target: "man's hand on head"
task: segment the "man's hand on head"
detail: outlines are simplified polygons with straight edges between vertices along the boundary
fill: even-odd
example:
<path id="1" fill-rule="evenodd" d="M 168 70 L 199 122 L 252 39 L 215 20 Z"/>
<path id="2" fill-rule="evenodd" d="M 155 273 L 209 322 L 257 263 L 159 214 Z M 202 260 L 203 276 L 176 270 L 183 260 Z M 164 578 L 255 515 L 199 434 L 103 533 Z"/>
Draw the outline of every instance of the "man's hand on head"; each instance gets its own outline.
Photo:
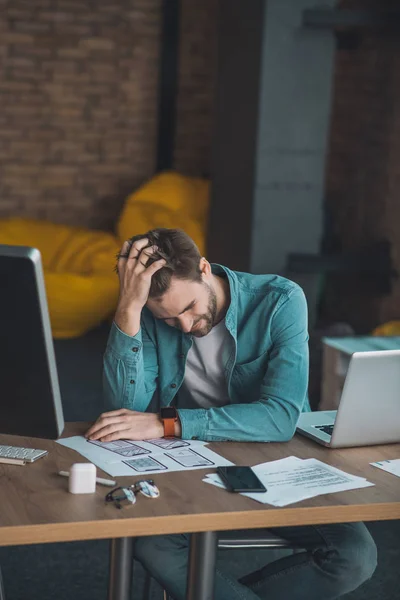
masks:
<path id="1" fill-rule="evenodd" d="M 146 237 L 136 241 L 130 247 L 130 242 L 126 241 L 123 245 L 118 259 L 117 270 L 120 282 L 120 294 L 119 305 L 129 309 L 141 310 L 146 303 L 148 298 L 151 285 L 152 277 L 156 272 L 166 265 L 165 259 L 161 258 L 155 259 L 158 255 L 158 246 L 149 246 L 149 241 Z"/>
<path id="2" fill-rule="evenodd" d="M 137 334 L 140 328 L 140 317 L 142 309 L 148 298 L 152 280 L 152 276 L 166 264 L 165 259 L 159 259 L 152 263 L 151 261 L 157 253 L 157 247 L 148 245 L 149 241 L 146 237 L 135 242 L 130 247 L 130 241 L 125 241 L 118 259 L 117 270 L 120 282 L 120 296 L 115 316 L 115 322 L 122 331 L 128 335 L 133 336 Z"/>
<path id="3" fill-rule="evenodd" d="M 121 439 L 140 440 L 153 439 L 163 437 L 164 433 L 164 428 L 158 414 L 140 412 L 127 409 L 120 409 L 101 414 L 92 426 L 86 432 L 85 437 L 90 440 L 97 440 L 103 442 L 108 442 Z"/>

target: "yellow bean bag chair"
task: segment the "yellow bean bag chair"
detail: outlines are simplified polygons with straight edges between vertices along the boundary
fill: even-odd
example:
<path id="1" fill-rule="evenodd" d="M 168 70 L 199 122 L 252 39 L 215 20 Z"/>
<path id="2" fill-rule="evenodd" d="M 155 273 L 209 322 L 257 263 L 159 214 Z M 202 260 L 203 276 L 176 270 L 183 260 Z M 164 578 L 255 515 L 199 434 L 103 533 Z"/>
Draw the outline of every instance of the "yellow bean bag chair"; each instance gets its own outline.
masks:
<path id="1" fill-rule="evenodd" d="M 118 300 L 119 280 L 113 270 L 116 255 L 124 241 L 135 235 L 157 227 L 180 228 L 186 231 L 199 247 L 202 254 L 205 250 L 209 189 L 209 182 L 203 179 L 184 176 L 171 171 L 158 174 L 127 198 L 117 226 L 118 239 L 112 235 L 104 232 L 26 219 L 11 219 L 0 221 L 0 244 L 25 245 L 41 250 L 52 330 L 54 338 L 67 338 L 76 337 L 83 334 L 113 314 Z"/>
<path id="2" fill-rule="evenodd" d="M 127 198 L 117 225 L 117 234 L 121 243 L 133 236 L 157 227 L 176 228 L 181 228 L 194 240 L 203 255 L 205 251 L 207 220 L 209 201 L 209 181 L 201 178 L 187 177 L 172 171 L 165 171 L 156 175 Z"/>
<path id="3" fill-rule="evenodd" d="M 372 332 L 372 336 L 400 336 L 400 320 L 394 320 L 381 325 L 375 328 Z"/>
<path id="4" fill-rule="evenodd" d="M 116 255 L 121 245 L 113 235 L 103 232 L 25 219 L 10 219 L 0 221 L 0 244 L 23 245 L 39 248 L 42 258 L 52 331 L 54 338 L 69 338 L 81 335 L 97 325 L 113 313 L 117 302 L 119 290 L 119 280 L 113 270 Z"/>

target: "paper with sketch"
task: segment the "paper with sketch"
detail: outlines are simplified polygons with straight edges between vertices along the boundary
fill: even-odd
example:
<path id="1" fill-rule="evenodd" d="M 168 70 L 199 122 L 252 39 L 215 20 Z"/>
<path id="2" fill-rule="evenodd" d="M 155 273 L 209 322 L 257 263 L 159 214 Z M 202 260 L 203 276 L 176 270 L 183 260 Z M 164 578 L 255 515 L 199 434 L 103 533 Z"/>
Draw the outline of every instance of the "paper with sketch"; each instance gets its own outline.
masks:
<path id="1" fill-rule="evenodd" d="M 209 468 L 231 465 L 232 463 L 216 453 L 206 448 L 206 442 L 200 441 L 188 441 L 175 438 L 165 438 L 142 441 L 119 440 L 112 442 L 89 441 L 81 435 L 68 438 L 57 440 L 60 444 L 75 450 L 92 462 L 111 476 L 128 476 L 140 473 L 150 474 L 160 472 L 167 472 Z"/>
<path id="2" fill-rule="evenodd" d="M 400 459 L 394 459 L 390 460 L 387 460 L 369 463 L 372 465 L 390 473 L 399 477 L 400 477 Z"/>
<path id="3" fill-rule="evenodd" d="M 128 457 L 132 457 L 145 454 L 150 454 L 156 452 L 161 452 L 165 450 L 170 450 L 179 448 L 201 446 L 206 445 L 206 442 L 200 441 L 187 441 L 177 438 L 161 438 L 136 442 L 128 440 L 119 440 L 111 442 L 102 442 L 89 440 L 90 443 L 113 453 L 115 455 L 111 458 L 110 456 L 110 462 L 119 461 L 121 456 Z"/>
<path id="4" fill-rule="evenodd" d="M 353 476 L 315 459 L 302 460 L 295 457 L 286 458 L 257 465 L 252 468 L 267 489 L 266 493 L 243 493 L 243 495 L 258 501 L 280 507 L 323 494 L 343 491 L 372 486 L 373 484 L 360 477 Z M 222 487 L 225 487 L 218 475 L 212 474 L 207 476 L 203 481 Z"/>

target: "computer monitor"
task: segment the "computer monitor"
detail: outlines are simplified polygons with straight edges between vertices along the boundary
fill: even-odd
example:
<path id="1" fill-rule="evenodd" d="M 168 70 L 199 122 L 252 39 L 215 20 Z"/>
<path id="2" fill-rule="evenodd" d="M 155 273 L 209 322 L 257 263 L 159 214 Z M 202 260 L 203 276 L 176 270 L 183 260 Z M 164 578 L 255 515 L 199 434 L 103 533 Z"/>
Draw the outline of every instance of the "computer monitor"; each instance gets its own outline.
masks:
<path id="1" fill-rule="evenodd" d="M 6 434 L 53 439 L 57 439 L 63 430 L 64 421 L 46 296 L 40 252 L 34 248 L 19 246 L 0 245 L 0 433 Z"/>

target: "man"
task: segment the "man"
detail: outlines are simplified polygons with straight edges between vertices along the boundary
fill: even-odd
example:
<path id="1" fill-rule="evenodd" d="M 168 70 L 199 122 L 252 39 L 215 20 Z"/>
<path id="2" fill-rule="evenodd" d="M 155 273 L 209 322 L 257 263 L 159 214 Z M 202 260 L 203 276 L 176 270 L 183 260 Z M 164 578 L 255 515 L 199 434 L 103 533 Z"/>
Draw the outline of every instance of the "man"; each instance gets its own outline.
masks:
<path id="1" fill-rule="evenodd" d="M 254 275 L 236 272 L 219 265 L 211 265 L 199 252 L 193 241 L 181 230 L 156 229 L 124 243 L 117 266 L 120 281 L 120 298 L 104 358 L 104 389 L 107 406 L 115 410 L 102 414 L 87 433 L 87 438 L 108 441 L 123 439 L 139 440 L 174 435 L 185 439 L 281 442 L 292 439 L 300 412 L 309 409 L 307 400 L 308 360 L 307 308 L 303 292 L 295 283 L 275 275 Z M 298 599 L 316 600 L 333 599 L 356 588 L 373 574 L 376 564 L 376 547 L 366 527 L 362 523 L 283 528 L 273 531 L 304 550 L 272 563 L 238 581 L 229 571 L 216 569 L 215 600 Z M 138 538 L 134 554 L 176 600 L 185 600 L 188 545 L 187 535 Z M 162 412 L 145 412 L 157 395 Z"/>

